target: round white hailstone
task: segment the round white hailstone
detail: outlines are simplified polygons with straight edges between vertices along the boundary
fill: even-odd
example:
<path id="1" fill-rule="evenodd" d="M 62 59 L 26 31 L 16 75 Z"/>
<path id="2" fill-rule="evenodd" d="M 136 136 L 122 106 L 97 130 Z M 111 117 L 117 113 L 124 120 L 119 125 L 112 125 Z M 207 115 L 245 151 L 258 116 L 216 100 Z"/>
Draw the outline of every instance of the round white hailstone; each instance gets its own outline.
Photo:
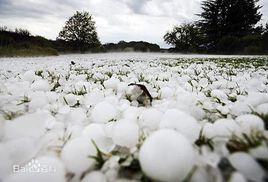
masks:
<path id="1" fill-rule="evenodd" d="M 31 89 L 34 91 L 49 91 L 49 85 L 48 81 L 43 79 L 38 79 L 40 80 L 36 80 L 31 86 Z"/>
<path id="2" fill-rule="evenodd" d="M 59 107 L 57 115 L 55 116 L 57 120 L 63 122 L 68 121 L 69 117 L 69 114 L 71 110 L 69 106 L 65 105 L 63 106 L 61 106 Z"/>
<path id="3" fill-rule="evenodd" d="M 22 116 L 15 119 L 11 122 L 7 122 L 5 125 L 5 138 L 10 139 L 21 137 L 29 137 L 38 138 L 44 135 L 46 131 L 47 120 L 48 121 L 52 120 L 53 117 L 49 114 L 39 112 L 41 113 L 35 113 Z"/>
<path id="4" fill-rule="evenodd" d="M 186 137 L 192 142 L 196 141 L 197 137 L 198 138 L 200 130 L 201 130 L 201 126 L 197 123 L 196 119 L 189 115 L 179 110 L 175 109 L 170 109 L 165 112 L 159 125 L 160 128 L 165 128 L 174 129 L 178 131 Z"/>
<path id="5" fill-rule="evenodd" d="M 82 122 L 85 121 L 86 117 L 86 114 L 84 109 L 80 108 L 76 108 L 76 109 L 71 110 L 69 117 L 69 121 L 73 123 L 80 124 L 84 123 Z"/>
<path id="6" fill-rule="evenodd" d="M 34 71 L 32 70 L 28 70 L 30 71 L 27 71 L 23 74 L 22 79 L 30 82 L 30 83 L 34 81 L 36 76 Z"/>
<path id="7" fill-rule="evenodd" d="M 4 132 L 5 122 L 2 121 L 0 117 L 0 142 L 4 136 Z"/>
<path id="8" fill-rule="evenodd" d="M 238 172 L 234 172 L 231 176 L 229 182 L 247 182 L 246 178 L 241 174 Z"/>
<path id="9" fill-rule="evenodd" d="M 0 181 L 4 181 L 3 180 L 6 176 L 12 172 L 12 164 L 11 159 L 9 155 L 4 146 L 0 142 L 0 162 L 1 160 L 0 165 Z"/>
<path id="10" fill-rule="evenodd" d="M 196 95 L 188 92 L 186 92 L 178 94 L 177 98 L 177 102 L 180 104 L 183 104 L 184 107 L 191 107 L 195 105 L 196 105 L 196 104 L 198 100 Z"/>
<path id="11" fill-rule="evenodd" d="M 59 108 L 58 113 L 59 114 L 64 115 L 68 115 L 69 114 L 71 110 L 69 106 L 63 106 Z"/>
<path id="12" fill-rule="evenodd" d="M 95 146 L 93 145 L 91 141 L 84 138 L 76 138 L 67 142 L 67 143 L 62 150 L 61 157 L 68 171 L 75 173 L 80 174 L 88 169 L 93 167 L 95 163 L 94 159 L 88 157 L 91 156 L 96 156 L 97 151 L 96 150 Z"/>
<path id="13" fill-rule="evenodd" d="M 213 89 L 217 89 L 225 87 L 227 84 L 227 80 L 226 80 L 220 79 L 222 80 L 215 81 L 209 86 Z M 213 76 L 214 78 L 214 75 Z"/>
<path id="14" fill-rule="evenodd" d="M 255 107 L 261 104 L 266 103 L 268 102 L 268 97 L 267 93 L 253 92 L 249 92 L 247 97 L 245 101 L 247 104 L 252 106 Z"/>
<path id="15" fill-rule="evenodd" d="M 113 105 L 107 102 L 101 102 L 96 105 L 92 111 L 92 115 L 91 115 L 93 122 L 100 123 L 106 123 L 115 118 L 117 114 L 117 112 Z"/>
<path id="16" fill-rule="evenodd" d="M 86 94 L 85 97 L 84 102 L 86 106 L 94 106 L 98 103 L 104 100 L 104 93 L 103 95 L 102 91 L 99 90 L 95 90 L 91 92 Z"/>
<path id="17" fill-rule="evenodd" d="M 230 113 L 229 107 L 225 105 L 226 106 L 218 105 L 216 108 L 217 110 L 221 112 L 221 114 L 226 115 L 228 115 L 229 111 Z"/>
<path id="18" fill-rule="evenodd" d="M 90 125 L 86 126 L 82 132 L 82 136 L 90 141 L 92 141 L 93 140 L 101 151 L 105 153 L 108 153 L 112 151 L 115 146 L 113 143 L 112 139 L 107 137 L 102 124 L 98 124 L 94 123 L 92 124 L 88 124 Z"/>
<path id="19" fill-rule="evenodd" d="M 126 83 L 122 82 L 121 82 L 119 84 L 118 82 L 117 89 L 117 93 L 122 93 L 122 94 L 127 92 L 128 88 L 128 85 Z"/>
<path id="20" fill-rule="evenodd" d="M 253 157 L 246 153 L 240 152 L 239 152 L 232 154 L 229 158 L 229 160 L 232 165 L 236 170 L 242 174 L 248 179 L 254 181 L 262 181 L 264 178 L 265 173 L 263 169 L 261 167 L 255 160 Z"/>
<path id="21" fill-rule="evenodd" d="M 239 101 L 235 102 L 233 106 L 231 108 L 231 114 L 233 114 L 237 116 L 241 115 L 242 114 L 247 114 L 252 112 L 250 107 L 247 103 Z"/>
<path id="22" fill-rule="evenodd" d="M 104 131 L 107 137 L 112 138 L 114 126 L 117 124 L 114 122 L 108 122 L 110 123 L 106 123 L 104 126 Z"/>
<path id="23" fill-rule="evenodd" d="M 214 122 L 213 127 L 214 132 L 216 135 L 217 136 L 225 137 L 229 137 L 233 134 L 236 134 L 241 132 L 240 127 L 234 120 L 230 119 L 219 119 Z"/>
<path id="24" fill-rule="evenodd" d="M 135 147 L 138 142 L 139 136 L 139 128 L 137 124 L 136 123 L 125 120 L 119 120 L 121 121 L 117 121 L 115 127 L 114 125 L 112 140 L 113 138 L 114 143 L 121 146 L 130 148 Z"/>
<path id="25" fill-rule="evenodd" d="M 89 173 L 82 179 L 82 181 L 80 182 L 107 182 L 106 178 L 104 174 L 98 171 L 93 171 Z"/>
<path id="26" fill-rule="evenodd" d="M 70 124 L 69 126 L 68 124 L 67 130 L 65 129 L 66 131 L 65 132 L 66 136 L 70 136 L 71 138 L 72 139 L 78 137 L 80 137 L 82 132 L 84 128 L 84 126 L 80 124 Z M 57 131 L 61 131 L 63 130 L 59 130 Z M 66 128 L 65 126 L 64 128 Z"/>
<path id="27" fill-rule="evenodd" d="M 173 89 L 172 89 L 168 87 L 164 87 L 162 88 L 161 88 L 159 92 L 159 97 L 160 95 L 161 99 L 169 99 L 173 97 L 174 96 L 174 92 Z"/>
<path id="28" fill-rule="evenodd" d="M 247 80 L 247 85 L 246 85 L 249 91 L 260 91 L 264 88 L 266 88 L 262 85 L 264 85 L 262 81 L 261 80 L 256 78 L 252 78 L 252 79 Z"/>
<path id="29" fill-rule="evenodd" d="M 163 113 L 154 108 L 145 108 L 142 112 L 140 118 L 140 125 L 144 128 L 148 128 L 150 130 L 156 130 L 158 127 L 162 117 Z"/>
<path id="30" fill-rule="evenodd" d="M 250 149 L 250 152 L 249 153 L 254 157 L 258 159 L 268 160 L 268 148 L 265 146 L 258 146 L 260 147 Z"/>
<path id="31" fill-rule="evenodd" d="M 34 111 L 40 109 L 41 109 L 47 105 L 48 103 L 48 101 L 45 95 L 44 96 L 44 92 L 40 92 L 38 91 L 37 93 L 38 95 L 35 94 L 30 97 L 29 108 L 30 111 Z"/>
<path id="32" fill-rule="evenodd" d="M 78 96 L 77 96 L 73 94 L 68 94 L 63 97 L 63 102 L 68 105 L 71 106 L 73 106 L 78 103 L 76 102 L 80 100 L 79 99 Z M 68 103 L 65 103 L 66 102 Z"/>
<path id="33" fill-rule="evenodd" d="M 49 103 L 53 103 L 57 102 L 57 101 L 59 98 L 59 94 L 55 92 L 46 92 L 46 98 L 48 99 Z"/>
<path id="34" fill-rule="evenodd" d="M 126 110 L 129 106 L 130 108 L 130 102 L 127 100 L 125 99 L 123 99 L 118 102 L 120 102 L 119 105 L 119 110 L 122 111 Z"/>
<path id="35" fill-rule="evenodd" d="M 5 147 L 6 153 L 8 153 L 10 157 L 11 157 L 14 164 L 20 164 L 24 163 L 34 157 L 38 150 L 37 146 L 35 144 L 33 139 L 28 137 L 24 137 L 16 139 L 12 140 L 9 140 L 9 141 L 5 143 Z"/>
<path id="36" fill-rule="evenodd" d="M 10 81 L 5 84 L 5 85 L 9 93 L 13 94 L 11 95 L 23 96 L 28 93 L 30 89 L 30 85 L 29 82 L 25 81 L 21 82 L 14 81 Z"/>
<path id="37" fill-rule="evenodd" d="M 182 181 L 192 169 L 195 163 L 195 155 L 193 147 L 190 143 L 184 136 L 173 130 L 167 129 L 163 129 L 157 131 L 153 133 L 146 139 L 141 148 L 139 154 L 139 159 L 141 166 L 142 170 L 144 171 L 147 176 L 155 180 L 164 181 Z"/>
<path id="38" fill-rule="evenodd" d="M 118 105 L 118 98 L 115 96 L 106 96 L 105 99 L 105 101 L 115 106 L 116 105 Z"/>
<path id="39" fill-rule="evenodd" d="M 227 93 L 225 93 L 221 90 L 212 90 L 211 92 L 211 96 L 214 97 L 215 97 L 221 100 L 221 101 L 225 101 L 228 100 L 228 96 L 225 94 Z"/>
<path id="40" fill-rule="evenodd" d="M 88 125 L 84 128 L 84 129 L 82 133 L 82 136 L 87 138 L 89 139 L 93 139 L 99 136 L 105 136 L 105 133 L 103 128 L 103 124 L 93 123 Z"/>
<path id="41" fill-rule="evenodd" d="M 258 106 L 257 105 L 256 111 L 257 113 L 263 115 L 267 115 L 268 113 L 268 103 L 264 103 L 266 104 L 262 104 Z"/>
<path id="42" fill-rule="evenodd" d="M 116 90 L 117 89 L 117 85 L 121 82 L 120 81 L 118 78 L 112 77 L 111 78 L 103 82 L 104 87 L 107 89 L 111 89 Z"/>
<path id="43" fill-rule="evenodd" d="M 249 114 L 245 115 L 238 116 L 236 119 L 236 122 L 241 126 L 242 132 L 249 134 L 250 134 L 252 130 L 256 130 L 263 131 L 264 129 L 264 123 L 261 118 L 255 115 Z"/>
<path id="44" fill-rule="evenodd" d="M 54 157 L 47 156 L 43 156 L 33 160 L 32 161 L 28 163 L 29 167 L 26 168 L 30 168 L 34 164 L 35 166 L 39 165 L 42 167 L 38 168 L 38 167 L 36 168 L 40 170 L 40 172 L 25 172 L 13 173 L 13 175 L 11 175 L 4 181 L 9 182 L 19 182 L 17 181 L 24 182 L 34 182 L 38 181 L 43 182 L 51 181 L 64 182 L 65 180 L 65 172 L 64 167 L 61 161 Z"/>
<path id="45" fill-rule="evenodd" d="M 208 86 L 208 79 L 206 78 L 201 78 L 199 81 L 199 87 L 200 85 L 203 89 L 204 88 Z"/>
<path id="46" fill-rule="evenodd" d="M 123 113 L 123 118 L 129 121 L 133 121 L 136 122 L 140 114 L 140 112 L 139 108 L 135 107 L 131 106 L 133 107 L 128 107 Z"/>
<path id="47" fill-rule="evenodd" d="M 214 130 L 213 125 L 212 123 L 208 123 L 208 122 L 204 124 L 203 129 L 203 134 L 208 138 L 212 138 L 216 136 L 217 136 L 217 132 Z"/>

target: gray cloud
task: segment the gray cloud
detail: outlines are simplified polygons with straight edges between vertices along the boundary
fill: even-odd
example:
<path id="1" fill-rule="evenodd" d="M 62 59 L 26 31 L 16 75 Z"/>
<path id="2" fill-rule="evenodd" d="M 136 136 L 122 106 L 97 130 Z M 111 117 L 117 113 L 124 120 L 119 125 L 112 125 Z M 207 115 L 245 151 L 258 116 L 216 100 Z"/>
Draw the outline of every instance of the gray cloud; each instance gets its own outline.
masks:
<path id="1" fill-rule="evenodd" d="M 0 0 L 0 26 L 5 25 L 11 28 L 19 27 L 29 29 L 33 34 L 37 34 L 51 39 L 55 39 L 67 19 L 77 10 L 84 10 L 92 13 L 96 22 L 98 32 L 102 42 L 116 42 L 120 40 L 144 40 L 159 44 L 164 46 L 162 38 L 166 31 L 174 25 L 195 20 L 198 18 L 195 14 L 200 13 L 200 4 L 201 0 L 144 0 L 75 0 Z M 263 16 L 263 22 L 268 21 L 268 4 L 267 0 L 261 0 L 260 2 L 263 6 L 262 10 Z"/>

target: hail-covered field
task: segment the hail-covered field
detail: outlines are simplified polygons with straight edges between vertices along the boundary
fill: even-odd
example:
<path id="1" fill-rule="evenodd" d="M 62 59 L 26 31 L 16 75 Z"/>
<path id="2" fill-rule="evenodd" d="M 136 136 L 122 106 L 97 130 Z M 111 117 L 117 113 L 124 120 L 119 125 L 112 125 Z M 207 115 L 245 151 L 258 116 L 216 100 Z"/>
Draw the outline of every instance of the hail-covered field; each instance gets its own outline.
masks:
<path id="1" fill-rule="evenodd" d="M 268 159 L 268 57 L 262 57 L 186 56 L 163 54 L 95 54 L 91 55 L 68 55 L 56 57 L 34 58 L 0 58 L 0 182 L 61 182 L 68 181 L 72 182 L 157 181 L 175 182 L 182 181 L 204 182 L 225 181 L 237 182 L 250 181 L 267 181 Z M 147 93 L 136 84 L 145 85 L 152 98 L 152 103 Z"/>

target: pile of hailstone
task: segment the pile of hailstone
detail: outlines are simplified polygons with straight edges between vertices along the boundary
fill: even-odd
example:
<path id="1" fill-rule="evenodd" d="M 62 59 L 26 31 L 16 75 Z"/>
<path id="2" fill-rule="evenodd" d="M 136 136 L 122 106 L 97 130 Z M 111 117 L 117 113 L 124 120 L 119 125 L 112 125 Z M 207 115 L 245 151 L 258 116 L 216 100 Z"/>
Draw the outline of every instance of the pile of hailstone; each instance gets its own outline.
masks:
<path id="1" fill-rule="evenodd" d="M 237 182 L 255 181 L 260 182 L 268 179 L 268 93 L 268 58 L 222 58 L 218 59 L 176 58 L 151 57 L 147 55 L 139 58 L 115 57 L 96 59 L 91 59 L 84 57 L 33 58 L 29 59 L 4 59 L 0 61 L 0 181 L 9 182 L 25 181 L 30 182 L 42 181 L 63 182 L 77 182 L 152 181 L 175 182 L 179 181 L 204 182 L 224 181 Z M 151 106 L 143 106 L 138 103 L 137 98 L 140 94 L 134 86 L 129 86 L 129 83 L 139 83 L 146 86 L 153 98 Z M 46 166 L 51 167 L 52 171 L 40 172 L 33 172 L 13 171 L 14 165 L 20 166 L 20 169 L 28 168 L 33 159 L 39 166 Z M 69 63 L 75 61 L 75 65 Z"/>

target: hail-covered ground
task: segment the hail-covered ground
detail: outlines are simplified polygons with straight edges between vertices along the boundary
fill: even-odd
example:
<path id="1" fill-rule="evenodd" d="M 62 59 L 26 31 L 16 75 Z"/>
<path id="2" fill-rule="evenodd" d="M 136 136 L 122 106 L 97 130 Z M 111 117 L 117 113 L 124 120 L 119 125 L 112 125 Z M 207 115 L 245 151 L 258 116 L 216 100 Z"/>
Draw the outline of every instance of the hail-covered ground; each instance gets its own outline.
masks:
<path id="1" fill-rule="evenodd" d="M 233 182 L 254 181 L 258 182 L 267 180 L 268 162 L 268 57 L 189 56 L 162 54 L 94 54 L 90 55 L 68 55 L 56 57 L 32 58 L 0 58 L 0 182 L 54 182 L 75 181 L 90 182 L 156 181 L 175 182 L 184 181 L 201 182 L 229 181 Z M 137 85 L 128 86 L 132 83 L 141 84 L 147 88 L 153 100 L 142 103 L 139 96 L 143 93 L 143 100 L 149 99 Z"/>

